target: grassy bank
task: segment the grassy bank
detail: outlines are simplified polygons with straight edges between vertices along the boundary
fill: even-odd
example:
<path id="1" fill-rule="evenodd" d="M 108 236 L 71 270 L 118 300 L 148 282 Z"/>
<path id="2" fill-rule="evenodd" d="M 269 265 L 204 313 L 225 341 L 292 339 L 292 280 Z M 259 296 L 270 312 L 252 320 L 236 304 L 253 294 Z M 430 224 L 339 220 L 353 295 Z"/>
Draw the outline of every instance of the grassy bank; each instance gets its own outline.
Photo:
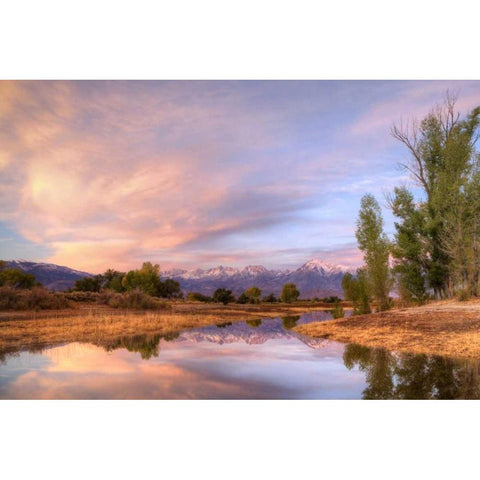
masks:
<path id="1" fill-rule="evenodd" d="M 0 353 L 14 351 L 20 349 L 34 349 L 49 345 L 72 342 L 88 342 L 96 344 L 103 344 L 111 342 L 122 337 L 151 334 L 166 335 L 185 329 L 243 320 L 293 315 L 304 312 L 324 309 L 323 305 L 304 302 L 290 304 L 228 305 L 173 301 L 168 303 L 164 310 L 144 312 L 136 310 L 122 310 L 110 308 L 104 305 L 84 304 L 80 308 L 55 311 L 30 312 L 26 311 L 0 312 Z"/>
<path id="2" fill-rule="evenodd" d="M 298 333 L 315 337 L 320 337 L 347 343 L 354 343 L 371 347 L 385 348 L 391 351 L 418 353 L 464 358 L 480 358 L 480 301 L 457 302 L 453 301 L 436 302 L 420 307 L 395 310 L 367 315 L 362 315 L 334 320 L 301 325 L 295 328 Z"/>

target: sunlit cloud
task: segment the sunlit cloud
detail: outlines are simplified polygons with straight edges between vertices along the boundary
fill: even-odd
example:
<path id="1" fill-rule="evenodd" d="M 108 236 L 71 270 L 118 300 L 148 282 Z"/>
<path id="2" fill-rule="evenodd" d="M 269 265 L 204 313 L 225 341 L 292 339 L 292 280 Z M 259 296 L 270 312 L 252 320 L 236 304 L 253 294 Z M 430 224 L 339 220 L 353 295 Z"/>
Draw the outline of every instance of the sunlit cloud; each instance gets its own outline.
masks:
<path id="1" fill-rule="evenodd" d="M 354 242 L 354 223 L 360 197 L 368 191 L 378 196 L 398 183 L 410 181 L 398 168 L 398 161 L 403 154 L 389 134 L 390 125 L 407 114 L 422 115 L 435 103 L 441 101 L 446 89 L 459 90 L 459 106 L 466 109 L 480 102 L 478 82 L 75 82 L 71 81 L 30 82 L 0 82 L 0 232 L 11 232 L 39 249 L 35 260 L 49 261 L 96 273 L 108 267 L 129 269 L 148 259 L 166 267 L 204 267 L 230 262 L 236 266 L 252 263 L 275 267 L 290 267 L 307 260 L 316 251 L 333 261 L 343 261 L 338 252 Z M 2 256 L 7 257 L 18 253 L 18 240 L 2 243 Z M 352 251 L 351 264 L 359 256 Z M 296 248 L 298 255 L 284 253 Z"/>

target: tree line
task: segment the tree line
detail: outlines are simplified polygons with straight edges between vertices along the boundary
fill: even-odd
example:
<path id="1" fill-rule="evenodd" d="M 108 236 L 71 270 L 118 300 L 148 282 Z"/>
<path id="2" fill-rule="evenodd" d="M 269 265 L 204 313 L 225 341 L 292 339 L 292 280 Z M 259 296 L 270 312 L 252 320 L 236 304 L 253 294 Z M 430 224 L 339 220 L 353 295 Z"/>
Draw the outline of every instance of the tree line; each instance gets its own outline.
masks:
<path id="1" fill-rule="evenodd" d="M 236 298 L 231 290 L 224 288 L 217 288 L 211 297 L 197 292 L 189 292 L 187 296 L 187 300 L 194 301 L 222 303 L 226 305 L 226 304 L 235 302 L 239 304 L 257 304 L 261 302 L 271 303 L 280 302 L 290 303 L 298 300 L 300 293 L 294 283 L 288 283 L 283 285 L 281 293 L 278 299 L 272 292 L 270 294 L 261 298 L 262 292 L 260 288 L 256 286 L 251 287 L 247 289 Z"/>
<path id="2" fill-rule="evenodd" d="M 82 291 L 99 292 L 105 289 L 121 293 L 135 290 L 139 290 L 146 294 L 154 297 L 167 298 L 183 298 L 183 294 L 177 281 L 168 278 L 162 281 L 160 277 L 160 269 L 159 265 L 148 262 L 143 262 L 141 269 L 132 270 L 126 272 L 120 272 L 113 269 L 109 269 L 103 274 L 99 274 L 92 277 L 85 277 L 76 281 L 73 287 L 73 291 Z"/>
<path id="3" fill-rule="evenodd" d="M 439 299 L 456 297 L 463 299 L 480 294 L 480 155 L 476 147 L 480 132 L 480 106 L 463 116 L 456 109 L 456 97 L 447 92 L 444 103 L 435 108 L 419 122 L 414 121 L 406 125 L 395 125 L 390 133 L 402 144 L 410 158 L 399 166 L 411 174 L 417 188 L 413 191 L 405 186 L 397 186 L 386 198 L 386 205 L 392 212 L 395 218 L 393 239 L 389 239 L 385 233 L 380 205 L 373 195 L 367 194 L 362 197 L 357 223 L 356 236 L 359 248 L 363 254 L 364 264 L 354 275 L 346 274 L 342 281 L 345 298 L 354 302 L 355 313 L 369 313 L 371 301 L 375 300 L 380 311 L 390 308 L 392 301 L 389 295 L 393 287 L 401 299 L 409 303 L 423 304 L 429 297 Z"/>
<path id="4" fill-rule="evenodd" d="M 99 292 L 103 290 L 112 290 L 118 293 L 139 290 L 146 294 L 154 297 L 183 299 L 183 295 L 179 282 L 169 278 L 162 280 L 159 265 L 154 265 L 150 262 L 144 262 L 140 269 L 121 272 L 109 268 L 105 273 L 77 280 L 74 284 L 72 291 Z M 218 288 L 211 297 L 197 292 L 190 292 L 186 295 L 188 300 L 207 302 L 213 302 L 226 304 L 236 302 L 240 304 L 283 301 L 288 303 L 297 300 L 300 294 L 295 285 L 290 283 L 283 286 L 279 299 L 277 299 L 273 293 L 261 298 L 262 290 L 255 286 L 248 288 L 236 299 L 231 290 L 224 288 Z"/>

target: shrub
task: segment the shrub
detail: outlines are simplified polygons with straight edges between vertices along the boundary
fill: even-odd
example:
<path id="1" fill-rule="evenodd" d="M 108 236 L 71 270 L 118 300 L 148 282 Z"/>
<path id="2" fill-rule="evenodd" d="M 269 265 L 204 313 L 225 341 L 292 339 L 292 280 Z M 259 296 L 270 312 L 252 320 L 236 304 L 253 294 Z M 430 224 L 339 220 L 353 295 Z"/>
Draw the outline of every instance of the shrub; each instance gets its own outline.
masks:
<path id="1" fill-rule="evenodd" d="M 234 296 L 232 295 L 232 291 L 224 288 L 219 288 L 214 292 L 213 296 L 213 300 L 218 303 L 222 303 L 225 305 L 229 303 L 234 302 L 235 300 Z"/>
<path id="2" fill-rule="evenodd" d="M 213 298 L 202 294 L 197 292 L 189 292 L 187 295 L 187 300 L 192 301 L 211 302 L 213 302 Z"/>
<path id="3" fill-rule="evenodd" d="M 245 295 L 248 299 L 249 303 L 259 303 L 259 300 L 261 295 L 261 291 L 258 287 L 254 286 L 247 289 L 244 293 Z"/>
<path id="4" fill-rule="evenodd" d="M 470 297 L 469 293 L 467 289 L 466 289 L 463 288 L 458 290 L 457 295 L 458 301 L 463 302 L 463 301 L 467 301 Z"/>
<path id="5" fill-rule="evenodd" d="M 341 318 L 343 318 L 345 313 L 342 305 L 338 302 L 336 302 L 331 312 L 334 319 Z"/>
<path id="6" fill-rule="evenodd" d="M 66 292 L 63 294 L 66 299 L 69 300 L 76 302 L 94 302 L 98 301 L 100 295 L 98 292 L 86 291 L 74 291 L 72 292 Z"/>
<path id="7" fill-rule="evenodd" d="M 297 300 L 300 294 L 296 287 L 296 285 L 292 283 L 288 283 L 283 286 L 280 298 L 281 298 L 282 302 L 286 302 L 289 303 Z"/>
<path id="8" fill-rule="evenodd" d="M 67 308 L 69 305 L 67 300 L 62 293 L 53 293 L 48 291 L 42 287 L 34 287 L 29 290 L 22 290 L 7 286 L 0 287 L 0 309 L 7 310 L 30 310 L 53 309 L 58 309 Z"/>
<path id="9" fill-rule="evenodd" d="M 34 287 L 35 283 L 35 279 L 34 275 L 25 273 L 19 269 L 6 267 L 6 263 L 4 261 L 0 261 L 0 286 L 8 286 L 16 288 L 24 289 L 28 289 Z"/>
<path id="10" fill-rule="evenodd" d="M 263 302 L 272 303 L 274 303 L 279 302 L 273 293 L 270 293 L 270 294 L 262 299 Z"/>

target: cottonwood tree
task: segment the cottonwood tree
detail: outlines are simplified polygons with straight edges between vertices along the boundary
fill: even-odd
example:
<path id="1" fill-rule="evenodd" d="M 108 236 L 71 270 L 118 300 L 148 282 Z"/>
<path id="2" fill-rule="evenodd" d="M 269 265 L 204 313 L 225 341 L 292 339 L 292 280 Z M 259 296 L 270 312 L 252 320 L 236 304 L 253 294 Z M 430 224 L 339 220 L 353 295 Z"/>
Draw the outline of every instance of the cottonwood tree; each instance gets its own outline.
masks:
<path id="1" fill-rule="evenodd" d="M 281 293 L 280 298 L 282 302 L 290 303 L 296 301 L 297 301 L 298 297 L 299 297 L 300 293 L 294 283 L 288 283 L 283 285 Z"/>
<path id="2" fill-rule="evenodd" d="M 393 274 L 396 280 L 398 292 L 405 301 L 423 304 L 427 296 L 426 276 L 430 263 L 426 239 L 426 213 L 424 208 L 418 208 L 415 204 L 412 193 L 405 187 L 395 187 L 393 196 L 388 198 L 393 213 L 400 221 L 394 223 L 396 231 L 391 251 L 394 261 Z"/>
<path id="3" fill-rule="evenodd" d="M 370 194 L 365 194 L 361 200 L 361 206 L 357 223 L 356 236 L 359 248 L 363 253 L 366 274 L 373 296 L 377 300 L 379 310 L 387 310 L 390 306 L 390 302 L 389 295 L 391 284 L 389 268 L 389 259 L 390 243 L 386 235 L 383 230 L 383 219 L 379 205 L 374 196 Z"/>
<path id="4" fill-rule="evenodd" d="M 345 299 L 353 303 L 353 314 L 356 315 L 372 313 L 370 305 L 371 301 L 371 295 L 370 288 L 366 273 L 364 269 L 358 269 L 355 278 L 349 271 L 344 275 L 341 283 Z"/>
<path id="5" fill-rule="evenodd" d="M 414 121 L 406 125 L 394 126 L 391 134 L 406 147 L 410 154 L 410 162 L 401 164 L 411 175 L 423 192 L 422 199 L 410 213 L 417 216 L 420 210 L 424 218 L 424 223 L 419 234 L 426 250 L 428 262 L 425 266 L 425 282 L 437 298 L 453 295 L 457 289 L 467 289 L 470 294 L 479 294 L 479 278 L 480 250 L 478 244 L 480 232 L 479 216 L 480 206 L 479 177 L 479 156 L 476 150 L 476 144 L 479 137 L 480 107 L 474 109 L 463 118 L 455 108 L 456 96 L 447 92 L 444 103 L 431 111 L 420 123 Z M 409 216 L 400 217 L 397 233 L 407 224 L 415 221 Z M 406 257 L 400 254 L 396 258 L 402 262 Z"/>

